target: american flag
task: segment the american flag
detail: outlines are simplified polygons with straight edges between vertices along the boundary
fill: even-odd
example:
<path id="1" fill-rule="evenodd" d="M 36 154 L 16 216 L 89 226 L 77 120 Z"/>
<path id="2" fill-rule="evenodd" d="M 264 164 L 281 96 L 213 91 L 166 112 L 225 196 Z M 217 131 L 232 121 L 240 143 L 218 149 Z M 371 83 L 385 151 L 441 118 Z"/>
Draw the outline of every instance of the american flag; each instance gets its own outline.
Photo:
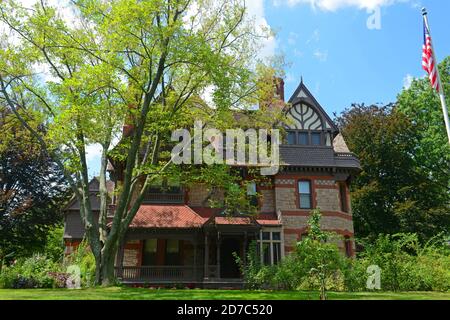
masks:
<path id="1" fill-rule="evenodd" d="M 438 72 L 436 64 L 434 60 L 432 42 L 431 35 L 424 20 L 424 41 L 423 48 L 422 65 L 424 70 L 428 73 L 431 84 L 434 89 L 438 92 L 440 91 L 439 84 L 438 76 Z"/>

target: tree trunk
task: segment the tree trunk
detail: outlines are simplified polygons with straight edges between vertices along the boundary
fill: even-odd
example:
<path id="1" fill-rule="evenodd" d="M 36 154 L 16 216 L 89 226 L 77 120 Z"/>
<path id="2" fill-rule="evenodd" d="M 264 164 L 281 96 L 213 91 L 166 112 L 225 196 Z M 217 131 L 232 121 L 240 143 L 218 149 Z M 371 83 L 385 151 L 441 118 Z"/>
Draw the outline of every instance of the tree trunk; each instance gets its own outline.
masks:
<path id="1" fill-rule="evenodd" d="M 115 275 L 114 273 L 115 251 L 113 252 L 102 255 L 102 261 L 100 269 L 101 275 L 101 286 L 105 287 L 110 286 L 116 284 Z"/>

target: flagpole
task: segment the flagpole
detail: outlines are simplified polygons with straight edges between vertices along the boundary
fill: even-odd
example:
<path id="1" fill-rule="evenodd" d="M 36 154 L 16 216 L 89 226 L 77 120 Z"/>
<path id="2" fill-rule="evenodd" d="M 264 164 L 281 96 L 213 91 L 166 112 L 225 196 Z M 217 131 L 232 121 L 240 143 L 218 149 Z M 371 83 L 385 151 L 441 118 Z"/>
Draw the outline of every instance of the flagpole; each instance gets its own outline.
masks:
<path id="1" fill-rule="evenodd" d="M 444 91 L 444 88 L 442 84 L 439 70 L 438 65 L 438 63 L 435 56 L 435 51 L 433 46 L 433 42 L 431 39 L 431 44 L 432 50 L 433 60 L 436 64 L 437 78 L 438 79 L 439 93 L 440 98 L 443 111 L 445 124 L 449 142 L 450 144 L 450 124 L 449 115 L 446 103 Z M 422 8 L 422 12 L 426 26 L 431 37 L 431 31 L 429 26 L 427 12 L 426 8 Z"/>

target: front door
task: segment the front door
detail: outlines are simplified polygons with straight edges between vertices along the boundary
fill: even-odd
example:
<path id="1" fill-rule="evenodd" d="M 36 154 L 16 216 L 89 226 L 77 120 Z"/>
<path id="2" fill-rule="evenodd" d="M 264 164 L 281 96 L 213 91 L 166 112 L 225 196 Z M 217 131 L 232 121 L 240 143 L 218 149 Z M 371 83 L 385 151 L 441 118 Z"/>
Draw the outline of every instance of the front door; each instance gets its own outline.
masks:
<path id="1" fill-rule="evenodd" d="M 226 238 L 221 241 L 220 256 L 220 278 L 232 278 L 236 279 L 241 277 L 240 271 L 234 255 L 234 252 L 240 256 L 241 254 L 241 248 L 240 241 L 236 239 L 230 238 Z"/>

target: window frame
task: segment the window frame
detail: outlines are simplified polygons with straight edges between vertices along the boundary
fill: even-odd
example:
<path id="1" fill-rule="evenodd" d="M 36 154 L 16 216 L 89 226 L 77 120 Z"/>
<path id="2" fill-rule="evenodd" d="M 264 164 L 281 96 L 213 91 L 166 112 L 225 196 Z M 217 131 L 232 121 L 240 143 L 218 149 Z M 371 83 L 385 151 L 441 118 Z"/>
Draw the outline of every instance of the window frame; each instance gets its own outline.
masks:
<path id="1" fill-rule="evenodd" d="M 275 265 L 275 258 L 274 260 L 275 252 L 275 244 L 279 244 L 279 258 L 276 263 L 277 264 L 280 262 L 283 256 L 283 240 L 282 229 L 261 229 L 257 241 L 258 249 L 260 256 L 260 260 L 261 264 L 266 265 L 264 261 L 264 253 L 263 248 L 265 243 L 269 245 L 270 259 L 270 264 L 271 266 Z M 275 241 L 273 235 L 275 233 L 280 233 L 280 239 Z M 270 233 L 269 239 L 263 240 L 263 233 Z"/>
<path id="2" fill-rule="evenodd" d="M 298 201 L 298 205 L 299 209 L 304 210 L 309 210 L 314 209 L 313 199 L 312 194 L 313 196 L 313 185 L 311 180 L 302 179 L 297 181 Z M 308 194 L 304 193 L 301 193 L 300 183 L 304 182 L 308 183 L 309 187 L 309 192 Z M 302 195 L 308 195 L 309 197 L 309 207 L 302 207 L 302 203 L 301 198 Z"/>

